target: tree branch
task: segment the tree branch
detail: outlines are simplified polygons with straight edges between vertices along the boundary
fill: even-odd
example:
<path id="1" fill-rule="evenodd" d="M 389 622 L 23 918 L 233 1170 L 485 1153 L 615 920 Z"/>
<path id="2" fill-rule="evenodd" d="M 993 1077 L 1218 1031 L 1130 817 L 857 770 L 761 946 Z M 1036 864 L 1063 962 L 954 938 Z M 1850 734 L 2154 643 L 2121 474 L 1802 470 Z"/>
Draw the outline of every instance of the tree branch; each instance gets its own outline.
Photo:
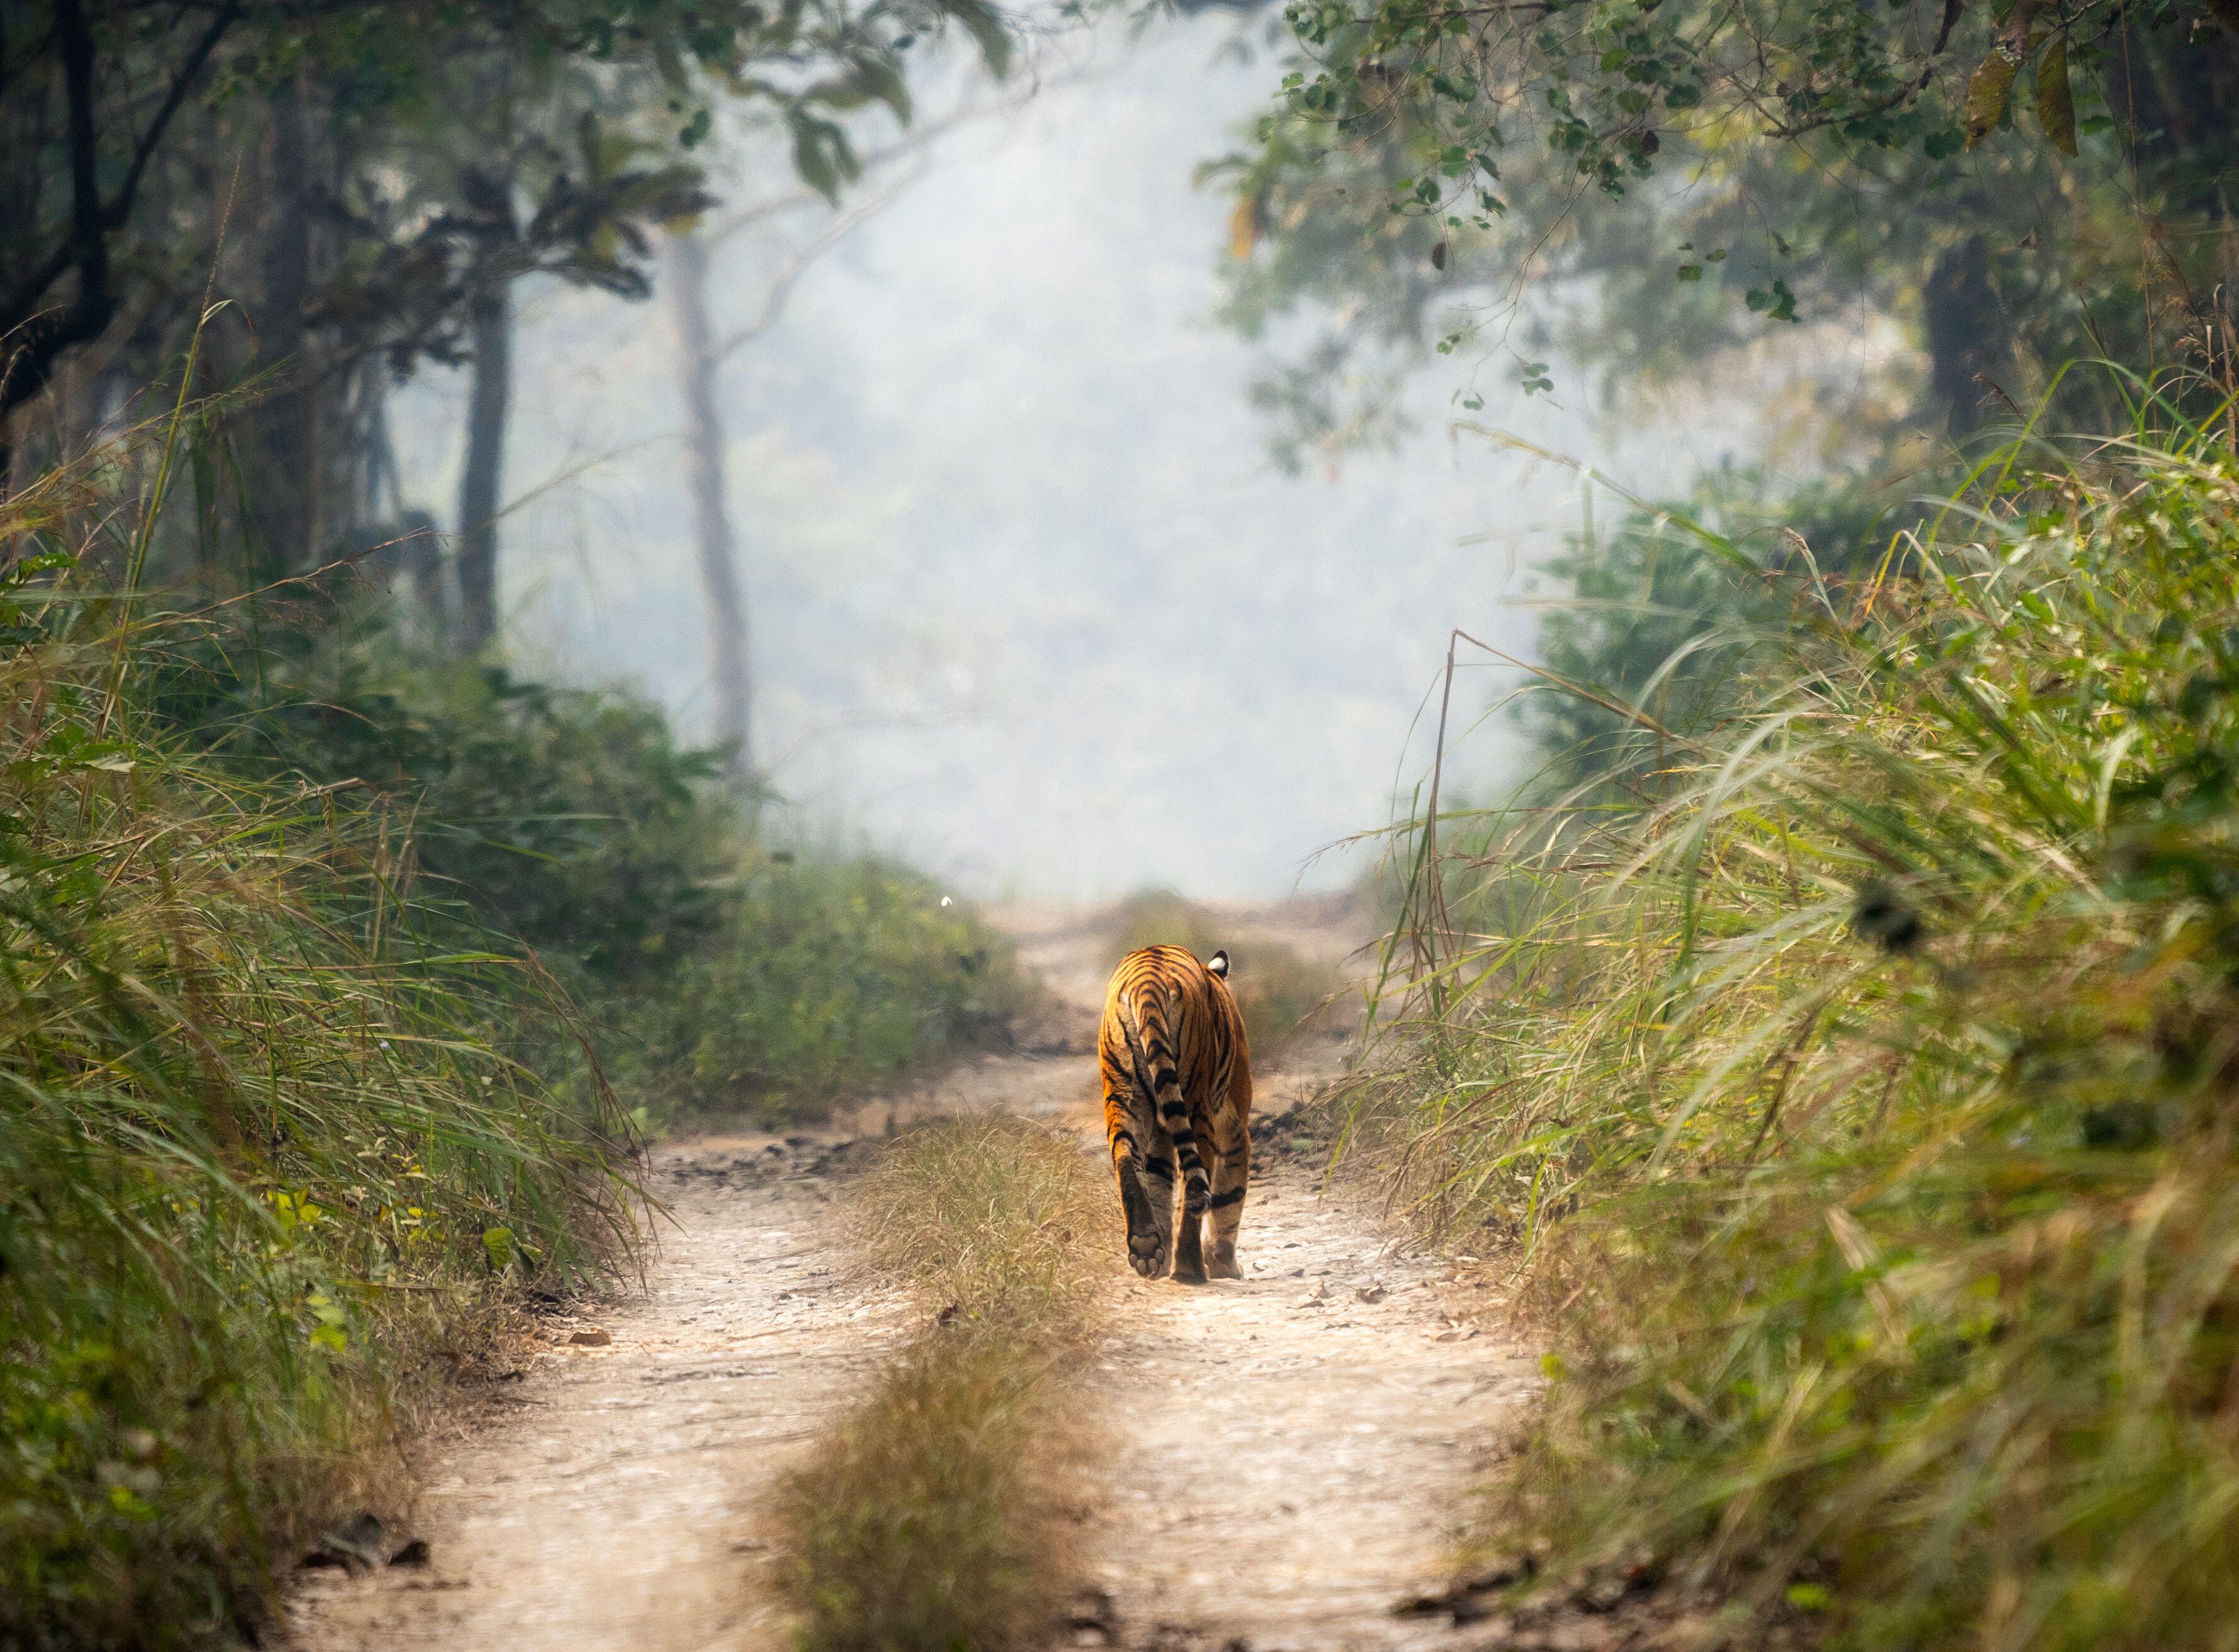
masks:
<path id="1" fill-rule="evenodd" d="M 744 346 L 767 333 L 777 324 L 793 289 L 813 266 L 867 221 L 879 214 L 921 180 L 931 169 L 930 158 L 921 158 L 916 168 L 878 194 L 861 199 L 833 220 L 786 262 L 766 290 L 761 308 L 753 321 L 725 335 L 712 352 L 717 362 L 723 362 Z"/>
<path id="2" fill-rule="evenodd" d="M 62 54 L 71 193 L 71 227 L 67 239 L 8 296 L 0 311 L 0 336 L 24 335 L 12 354 L 0 361 L 0 418 L 43 390 L 61 355 L 72 347 L 97 338 L 114 318 L 117 302 L 110 287 L 108 236 L 129 219 L 133 200 L 160 139 L 239 13 L 237 3 L 223 7 L 189 54 L 139 141 L 116 193 L 105 203 L 99 196 L 94 79 L 96 49 L 82 0 L 56 0 L 54 32 Z M 79 291 L 67 312 L 39 314 L 35 309 L 44 292 L 75 266 Z"/>

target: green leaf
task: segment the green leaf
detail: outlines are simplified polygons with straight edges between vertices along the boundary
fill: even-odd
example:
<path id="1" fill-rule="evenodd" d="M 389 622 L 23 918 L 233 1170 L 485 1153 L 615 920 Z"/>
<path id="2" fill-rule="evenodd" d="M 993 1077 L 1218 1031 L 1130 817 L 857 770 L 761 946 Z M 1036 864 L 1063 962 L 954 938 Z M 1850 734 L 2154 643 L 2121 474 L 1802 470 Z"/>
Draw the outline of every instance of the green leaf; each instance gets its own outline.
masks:
<path id="1" fill-rule="evenodd" d="M 1745 302 L 1750 311 L 1764 314 L 1767 319 L 1793 322 L 1797 320 L 1795 295 L 1784 280 L 1776 279 L 1769 289 L 1751 289 L 1745 293 Z"/>
<path id="2" fill-rule="evenodd" d="M 827 124 L 796 114 L 792 123 L 794 161 L 796 171 L 802 180 L 828 201 L 836 202 L 842 179 L 828 145 Z"/>
<path id="3" fill-rule="evenodd" d="M 1000 79 L 1008 72 L 1013 43 L 1000 12 L 983 0 L 940 0 L 940 10 L 956 21 L 972 35 L 991 73 Z"/>
<path id="4" fill-rule="evenodd" d="M 2063 153 L 2074 157 L 2078 152 L 2075 108 L 2068 69 L 2066 37 L 2056 38 L 2043 53 L 2036 73 L 2036 115 L 2051 145 Z"/>
<path id="5" fill-rule="evenodd" d="M 1678 267 L 1677 277 L 1680 282 L 1698 282 L 1703 279 L 1704 267 L 1698 262 L 1685 262 Z"/>
<path id="6" fill-rule="evenodd" d="M 487 1255 L 493 1268 L 502 1269 L 509 1264 L 515 1253 L 515 1236 L 510 1227 L 495 1226 L 484 1231 L 482 1236 Z"/>
<path id="7" fill-rule="evenodd" d="M 1968 147 L 1974 147 L 2004 119 L 2019 63 L 2006 56 L 2002 49 L 1995 45 L 1971 75 L 1967 90 L 1965 121 Z"/>

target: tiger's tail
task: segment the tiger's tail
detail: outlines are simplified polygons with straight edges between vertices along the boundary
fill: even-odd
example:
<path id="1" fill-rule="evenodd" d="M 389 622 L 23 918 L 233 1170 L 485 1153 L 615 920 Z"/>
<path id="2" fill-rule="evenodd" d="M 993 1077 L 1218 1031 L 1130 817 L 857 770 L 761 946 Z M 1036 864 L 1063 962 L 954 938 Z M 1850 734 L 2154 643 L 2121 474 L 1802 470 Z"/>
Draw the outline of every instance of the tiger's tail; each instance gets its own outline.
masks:
<path id="1" fill-rule="evenodd" d="M 1199 1152 L 1179 1080 L 1174 1038 L 1169 1018 L 1169 992 L 1153 985 L 1134 995 L 1129 1005 L 1130 1031 L 1139 1073 L 1147 1083 L 1152 1101 L 1183 1178 L 1185 1212 L 1193 1219 L 1205 1211 L 1209 1196 L 1209 1178 Z"/>

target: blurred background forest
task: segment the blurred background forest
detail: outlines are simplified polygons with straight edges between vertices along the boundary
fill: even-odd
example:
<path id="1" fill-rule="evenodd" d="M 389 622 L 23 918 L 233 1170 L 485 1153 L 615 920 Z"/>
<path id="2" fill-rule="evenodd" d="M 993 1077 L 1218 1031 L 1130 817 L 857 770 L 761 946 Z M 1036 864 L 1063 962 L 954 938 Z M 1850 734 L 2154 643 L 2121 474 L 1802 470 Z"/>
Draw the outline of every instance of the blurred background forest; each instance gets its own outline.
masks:
<path id="1" fill-rule="evenodd" d="M 1006 1037 L 1036 992 L 968 896 L 1093 899 L 1155 884 L 1210 898 L 1364 886 L 1392 926 L 1356 1132 L 1432 1228 L 1502 1236 L 1545 1286 L 1558 1376 L 1541 1496 L 1503 1516 L 1604 1559 L 1649 1544 L 1748 1606 L 1866 1644 L 2206 1644 L 2239 1569 L 2231 1214 L 2239 628 L 2232 508 L 2239 18 L 2226 0 L 1539 0 L 1001 10 L 984 0 L 110 4 L 0 1 L 0 677 L 5 680 L 0 1031 L 0 1633 L 28 1645 L 189 1643 L 254 1622 L 266 1564 L 336 1503 L 341 1449 L 528 1293 L 563 1291 L 635 1244 L 633 1144 L 680 1118 L 785 1118 Z"/>

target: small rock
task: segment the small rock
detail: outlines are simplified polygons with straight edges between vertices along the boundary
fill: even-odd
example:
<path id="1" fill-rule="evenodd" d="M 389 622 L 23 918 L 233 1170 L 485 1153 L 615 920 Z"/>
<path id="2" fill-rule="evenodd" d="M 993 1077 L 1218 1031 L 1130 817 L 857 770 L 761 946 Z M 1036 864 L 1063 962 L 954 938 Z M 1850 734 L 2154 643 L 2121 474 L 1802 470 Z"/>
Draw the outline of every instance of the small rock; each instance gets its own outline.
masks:
<path id="1" fill-rule="evenodd" d="M 613 1340 L 609 1332 L 601 1327 L 588 1326 L 575 1330 L 568 1338 L 569 1345 L 586 1347 L 601 1347 L 610 1345 Z"/>
<path id="2" fill-rule="evenodd" d="M 382 1563 L 382 1524 L 376 1516 L 362 1511 L 343 1525 L 323 1535 L 318 1545 L 303 1556 L 300 1563 L 304 1568 L 340 1568 L 354 1572 L 371 1569 Z"/>
<path id="3" fill-rule="evenodd" d="M 1359 1300 L 1365 1304 L 1375 1304 L 1385 1299 L 1389 1292 L 1379 1282 L 1367 1286 L 1358 1288 L 1355 1293 Z"/>
<path id="4" fill-rule="evenodd" d="M 1587 1610 L 1597 1613 L 1605 1613 L 1614 1610 L 1629 1592 L 1626 1583 L 1617 1578 L 1605 1577 L 1592 1581 L 1575 1592 L 1573 1598 L 1577 1604 Z"/>

